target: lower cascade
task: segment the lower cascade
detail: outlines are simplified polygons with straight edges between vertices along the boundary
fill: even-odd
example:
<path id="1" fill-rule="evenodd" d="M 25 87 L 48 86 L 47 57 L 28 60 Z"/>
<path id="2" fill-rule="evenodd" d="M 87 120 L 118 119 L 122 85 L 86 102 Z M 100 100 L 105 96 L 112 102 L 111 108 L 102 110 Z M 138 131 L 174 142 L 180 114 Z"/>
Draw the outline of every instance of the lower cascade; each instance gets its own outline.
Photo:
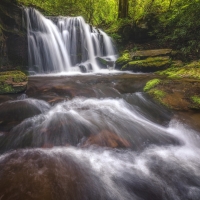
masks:
<path id="1" fill-rule="evenodd" d="M 108 35 L 99 29 L 97 29 L 86 23 L 82 17 L 57 17 L 50 19 L 46 18 L 40 13 L 36 10 L 31 8 L 26 8 L 25 10 L 26 14 L 28 31 L 28 42 L 29 68 L 30 72 L 38 73 L 40 74 L 61 72 L 78 71 L 86 72 L 93 71 L 97 71 L 101 68 L 102 60 L 108 62 L 108 65 L 114 67 L 114 61 L 116 58 L 116 52 L 114 48 L 113 43 Z"/>
<path id="2" fill-rule="evenodd" d="M 113 67 L 116 57 L 116 53 L 111 40 L 103 31 L 96 29 L 85 23 L 82 17 L 54 17 L 45 18 L 36 10 L 27 7 L 26 11 L 28 30 L 29 69 L 31 73 L 40 75 L 28 76 L 28 84 L 26 90 L 22 93 L 0 95 L 0 200 L 137 200 L 200 200 L 200 127 L 199 122 L 200 114 L 193 110 L 189 112 L 173 111 L 167 107 L 152 100 L 148 94 L 142 91 L 148 80 L 157 79 L 155 74 L 123 72 L 101 73 L 79 74 L 67 73 L 72 71 L 91 72 L 96 72 L 104 67 Z M 12 82 L 10 77 L 6 82 Z M 60 73 L 59 76 L 52 73 Z"/>
<path id="3" fill-rule="evenodd" d="M 65 85 L 61 84 L 67 77 L 49 77 L 31 76 L 29 82 L 29 87 L 27 92 L 16 99 L 1 102 L 0 107 L 0 177 L 1 181 L 0 188 L 0 196 L 2 200 L 13 199 L 42 200 L 63 200 L 67 199 L 78 200 L 96 199 L 117 200 L 196 200 L 200 199 L 200 142 L 199 133 L 184 125 L 174 117 L 171 112 L 149 100 L 147 96 L 142 93 L 124 94 L 116 93 L 116 90 L 104 85 L 100 86 L 101 78 L 96 77 L 97 84 L 88 90 L 89 79 L 85 82 L 80 77 L 90 79 L 84 76 L 73 76 Z M 58 99 L 66 96 L 63 87 L 65 87 L 65 91 L 71 87 L 72 93 L 78 92 L 75 97 L 67 101 L 63 101 Z M 87 97 L 77 97 L 84 93 Z M 108 88 L 110 94 L 112 98 L 107 95 Z M 51 86 L 46 84 L 51 81 Z M 91 90 L 96 91 L 92 94 Z"/>

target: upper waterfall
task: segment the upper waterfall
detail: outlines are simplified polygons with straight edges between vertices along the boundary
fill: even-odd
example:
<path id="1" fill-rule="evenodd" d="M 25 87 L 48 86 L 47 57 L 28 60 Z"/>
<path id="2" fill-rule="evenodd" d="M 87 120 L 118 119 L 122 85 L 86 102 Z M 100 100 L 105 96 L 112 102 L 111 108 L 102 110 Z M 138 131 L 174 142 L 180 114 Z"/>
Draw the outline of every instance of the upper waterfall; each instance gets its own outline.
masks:
<path id="1" fill-rule="evenodd" d="M 57 17 L 52 20 L 44 17 L 41 13 L 34 9 L 30 8 L 25 9 L 27 21 L 28 44 L 29 66 L 29 70 L 40 74 L 61 72 L 78 71 L 82 70 L 86 72 L 91 71 L 97 71 L 100 69 L 99 62 L 96 60 L 100 57 L 105 57 L 105 59 L 112 61 L 116 59 L 116 53 L 112 42 L 110 38 L 107 34 L 100 30 L 93 27 L 86 23 L 82 17 Z"/>

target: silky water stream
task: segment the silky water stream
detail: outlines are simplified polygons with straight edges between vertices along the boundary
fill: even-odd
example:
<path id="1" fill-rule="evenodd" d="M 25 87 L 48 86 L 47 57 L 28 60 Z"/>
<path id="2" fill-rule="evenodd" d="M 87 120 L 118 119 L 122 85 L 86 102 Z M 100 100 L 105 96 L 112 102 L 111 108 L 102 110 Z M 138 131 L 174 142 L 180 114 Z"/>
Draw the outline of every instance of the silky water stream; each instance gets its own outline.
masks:
<path id="1" fill-rule="evenodd" d="M 124 200 L 128 199 L 139 200 L 198 200 L 200 196 L 200 145 L 199 132 L 178 120 L 172 112 L 152 101 L 143 92 L 134 92 L 134 86 L 145 79 L 146 75 L 125 74 L 99 75 L 49 77 L 29 77 L 29 85 L 25 94 L 16 96 L 8 95 L 1 99 L 0 110 L 0 132 L 0 148 L 1 152 L 0 161 L 0 199 L 59 199 L 86 200 L 103 199 Z"/>
<path id="2" fill-rule="evenodd" d="M 182 122 L 173 112 L 154 102 L 142 92 L 145 82 L 155 76 L 146 74 L 116 73 L 109 72 L 104 75 L 98 71 L 99 66 L 95 59 L 97 53 L 90 45 L 90 56 L 86 55 L 81 58 L 87 68 L 91 63 L 95 73 L 61 76 L 30 76 L 27 90 L 24 94 L 0 96 L 0 200 L 7 200 L 95 200 L 200 200 L 200 146 L 199 129 Z M 30 68 L 36 73 L 44 73 L 70 71 L 80 62 L 74 57 L 66 57 L 63 51 L 69 55 L 68 48 L 63 44 L 64 39 L 60 38 L 56 44 L 62 52 L 55 56 L 51 55 L 51 48 L 42 53 L 47 56 L 40 57 L 41 54 L 36 54 L 43 48 L 38 48 L 37 44 L 44 44 L 42 31 L 32 31 L 29 36 L 34 46 L 29 46 L 30 53 Z M 45 19 L 53 28 L 47 30 L 54 30 L 52 41 L 59 28 L 42 16 L 43 23 Z M 73 23 L 71 19 L 65 23 L 66 18 L 58 27 Z M 55 68 L 54 61 L 60 68 Z M 85 47 L 92 44 L 90 40 Z M 105 54 L 114 54 L 113 49 L 111 52 Z M 57 37 L 63 36 L 60 32 Z M 50 59 L 45 60 L 49 55 Z M 69 33 L 64 31 L 64 35 Z M 39 39 L 35 36 L 39 34 Z"/>

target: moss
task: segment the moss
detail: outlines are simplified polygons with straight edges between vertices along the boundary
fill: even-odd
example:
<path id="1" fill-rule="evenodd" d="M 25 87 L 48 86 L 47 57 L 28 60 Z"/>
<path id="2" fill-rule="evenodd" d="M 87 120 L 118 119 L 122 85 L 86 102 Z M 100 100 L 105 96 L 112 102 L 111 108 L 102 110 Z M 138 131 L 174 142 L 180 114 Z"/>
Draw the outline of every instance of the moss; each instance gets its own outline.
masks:
<path id="1" fill-rule="evenodd" d="M 14 91 L 14 90 L 12 86 L 7 84 L 3 84 L 1 85 L 0 86 L 0 94 L 11 93 L 15 92 Z"/>
<path id="2" fill-rule="evenodd" d="M 19 71 L 9 71 L 7 72 L 0 72 L 0 82 L 3 82 L 10 79 L 11 77 L 12 79 L 12 81 L 16 83 L 20 82 L 24 82 L 27 81 L 27 76 L 23 73 Z"/>
<path id="3" fill-rule="evenodd" d="M 166 75 L 170 78 L 193 78 L 200 79 L 200 61 L 196 61 L 189 63 L 182 67 L 173 66 L 169 68 L 168 69 L 161 72 L 158 72 L 158 74 L 162 75 Z"/>
<path id="4" fill-rule="evenodd" d="M 130 53 L 128 51 L 124 51 L 120 57 L 116 60 L 116 65 L 118 65 L 122 66 L 127 63 L 131 60 Z"/>
<path id="5" fill-rule="evenodd" d="M 200 96 L 193 96 L 191 97 L 192 101 L 196 104 L 199 104 L 200 106 Z"/>
<path id="6" fill-rule="evenodd" d="M 168 63 L 169 63 L 170 60 L 169 57 L 150 57 L 144 60 L 140 60 L 129 62 L 129 65 L 138 65 L 144 67 L 159 67 L 164 65 Z"/>
<path id="7" fill-rule="evenodd" d="M 151 89 L 153 90 L 150 90 L 149 94 L 153 95 L 155 98 L 156 99 L 160 100 L 162 98 L 167 94 L 161 90 L 155 89 Z"/>
<path id="8" fill-rule="evenodd" d="M 21 91 L 25 90 L 27 83 L 27 76 L 23 73 L 19 71 L 10 71 L 6 72 L 1 72 L 0 75 L 0 94 L 13 93 L 21 92 Z"/>
<path id="9" fill-rule="evenodd" d="M 163 56 L 165 57 L 150 57 L 146 59 L 142 60 L 138 60 L 132 61 L 128 63 L 122 67 L 122 70 L 131 70 L 148 72 L 160 70 L 164 68 L 169 65 L 170 65 L 171 60 L 170 59 L 168 56 Z"/>
<path id="10" fill-rule="evenodd" d="M 153 79 L 149 81 L 148 81 L 145 86 L 144 89 L 145 92 L 151 89 L 160 83 L 160 79 Z"/>
<path id="11" fill-rule="evenodd" d="M 153 97 L 153 99 L 157 100 L 159 102 L 163 105 L 167 107 L 169 107 L 169 105 L 165 104 L 163 100 L 163 99 L 166 95 L 167 94 L 163 91 L 158 89 L 151 89 L 148 93 L 149 95 Z"/>

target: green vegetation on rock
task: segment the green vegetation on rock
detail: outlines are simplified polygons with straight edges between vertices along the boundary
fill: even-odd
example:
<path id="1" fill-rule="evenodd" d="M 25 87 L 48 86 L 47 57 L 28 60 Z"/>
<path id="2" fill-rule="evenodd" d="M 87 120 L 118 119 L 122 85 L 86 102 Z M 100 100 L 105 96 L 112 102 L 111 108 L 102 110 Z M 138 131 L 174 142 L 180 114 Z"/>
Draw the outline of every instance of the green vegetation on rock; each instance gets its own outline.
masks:
<path id="1" fill-rule="evenodd" d="M 196 104 L 199 104 L 200 106 L 200 96 L 193 96 L 191 97 L 192 101 Z"/>
<path id="2" fill-rule="evenodd" d="M 126 64 L 130 61 L 131 61 L 130 53 L 128 51 L 124 51 L 126 52 L 123 52 L 121 56 L 116 60 L 116 65 L 118 66 L 122 66 Z"/>
<path id="3" fill-rule="evenodd" d="M 200 79 L 200 61 L 196 61 L 192 62 L 182 67 L 173 66 L 163 71 L 159 72 L 157 73 L 161 75 L 166 75 L 170 78 L 195 78 Z"/>
<path id="4" fill-rule="evenodd" d="M 153 98 L 158 100 L 162 103 L 163 103 L 162 100 L 162 99 L 166 94 L 164 91 L 156 89 L 153 89 L 149 91 L 149 93 L 152 97 L 153 95 Z"/>
<path id="5" fill-rule="evenodd" d="M 153 79 L 149 81 L 148 81 L 145 86 L 144 89 L 145 92 L 151 89 L 160 83 L 161 80 L 159 79 Z"/>
<path id="6" fill-rule="evenodd" d="M 167 56 L 163 56 L 165 57 L 150 57 L 144 60 L 140 60 L 132 61 L 128 63 L 122 67 L 122 70 L 131 70 L 135 71 L 148 72 L 160 70 L 169 66 L 171 61 L 169 57 Z"/>
<path id="7" fill-rule="evenodd" d="M 27 85 L 27 76 L 23 73 L 19 71 L 9 71 L 7 72 L 0 72 L 0 94 L 12 93 L 16 93 L 21 92 L 25 90 Z"/>

